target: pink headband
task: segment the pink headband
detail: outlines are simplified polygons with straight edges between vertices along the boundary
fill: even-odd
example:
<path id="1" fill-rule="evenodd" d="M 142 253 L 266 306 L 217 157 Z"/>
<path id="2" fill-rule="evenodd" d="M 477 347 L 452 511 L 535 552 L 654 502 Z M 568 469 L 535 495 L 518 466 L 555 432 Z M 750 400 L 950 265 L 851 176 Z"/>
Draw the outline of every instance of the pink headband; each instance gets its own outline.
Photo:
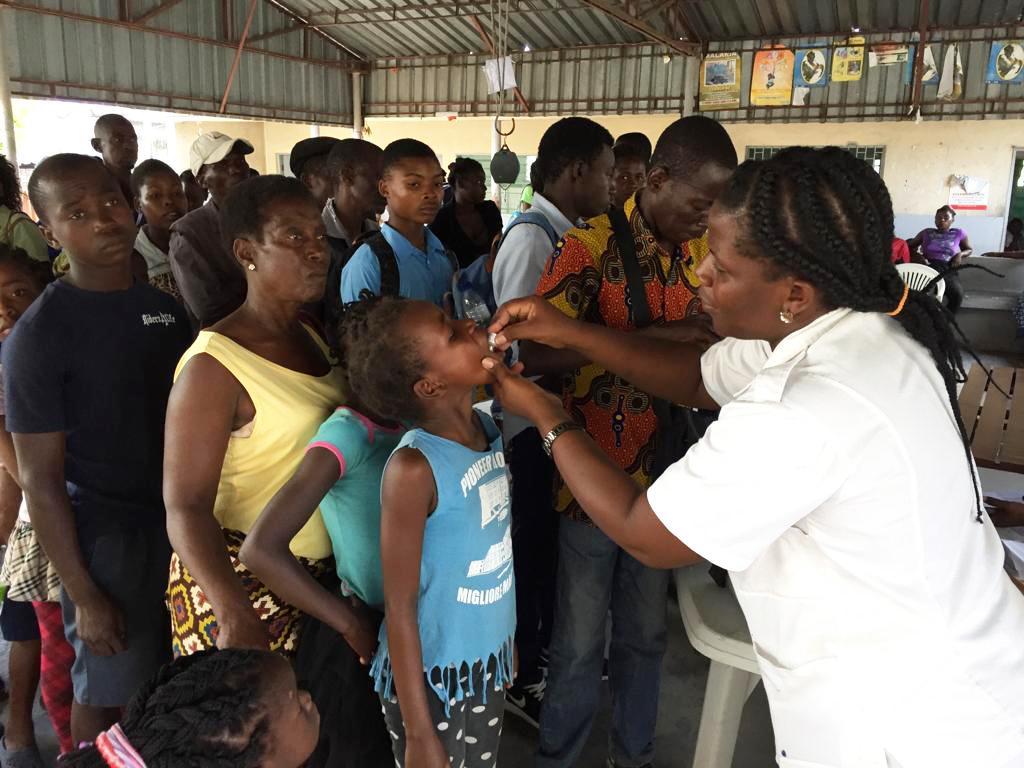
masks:
<path id="1" fill-rule="evenodd" d="M 119 724 L 115 724 L 108 730 L 98 735 L 95 745 L 106 763 L 111 768 L 146 768 L 145 762 L 130 743 Z"/>

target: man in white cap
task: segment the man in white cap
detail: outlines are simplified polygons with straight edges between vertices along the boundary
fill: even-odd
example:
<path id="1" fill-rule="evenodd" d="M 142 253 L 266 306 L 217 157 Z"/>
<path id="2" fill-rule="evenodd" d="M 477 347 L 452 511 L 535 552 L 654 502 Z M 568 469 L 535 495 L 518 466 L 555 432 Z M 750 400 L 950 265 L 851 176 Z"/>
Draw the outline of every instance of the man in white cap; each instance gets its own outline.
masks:
<path id="1" fill-rule="evenodd" d="M 238 308 L 244 300 L 246 293 L 245 277 L 221 231 L 220 208 L 229 191 L 250 176 L 250 170 L 244 157 L 255 150 L 249 142 L 214 131 L 200 135 L 190 148 L 190 168 L 199 184 L 210 193 L 210 200 L 202 206 L 172 224 L 169 255 L 172 271 L 194 324 L 199 328 L 212 325 Z"/>

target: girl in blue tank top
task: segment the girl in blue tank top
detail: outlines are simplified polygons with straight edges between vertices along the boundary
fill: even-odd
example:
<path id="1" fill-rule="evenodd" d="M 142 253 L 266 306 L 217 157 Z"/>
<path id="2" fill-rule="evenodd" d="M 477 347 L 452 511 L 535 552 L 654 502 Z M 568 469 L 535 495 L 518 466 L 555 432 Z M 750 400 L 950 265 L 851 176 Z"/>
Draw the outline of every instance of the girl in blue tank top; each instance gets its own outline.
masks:
<path id="1" fill-rule="evenodd" d="M 504 705 L 504 688 L 512 683 L 515 597 L 510 526 L 510 494 L 500 433 L 491 419 L 472 409 L 473 389 L 492 380 L 481 364 L 483 357 L 501 358 L 488 351 L 486 333 L 469 321 L 454 321 L 430 303 L 381 298 L 361 307 L 358 333 L 350 324 L 349 377 L 354 393 L 380 416 L 416 425 L 402 439 L 384 471 L 381 496 L 381 544 L 386 619 L 370 672 L 383 705 L 398 767 L 405 766 L 407 757 L 417 765 L 487 767 L 496 765 Z"/>

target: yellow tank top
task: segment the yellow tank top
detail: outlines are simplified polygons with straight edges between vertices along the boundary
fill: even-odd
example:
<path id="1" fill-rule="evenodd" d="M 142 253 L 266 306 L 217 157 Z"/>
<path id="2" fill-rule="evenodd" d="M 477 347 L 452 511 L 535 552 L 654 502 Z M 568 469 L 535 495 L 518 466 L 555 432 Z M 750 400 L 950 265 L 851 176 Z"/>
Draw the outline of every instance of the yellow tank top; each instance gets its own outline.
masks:
<path id="1" fill-rule="evenodd" d="M 182 357 L 175 372 L 175 380 L 193 356 L 204 353 L 219 361 L 243 386 L 255 405 L 256 417 L 251 423 L 231 435 L 225 455 L 213 513 L 222 528 L 248 533 L 272 497 L 292 476 L 303 458 L 306 447 L 326 419 L 343 401 L 342 379 L 336 367 L 323 377 L 311 376 L 282 367 L 248 350 L 229 338 L 216 332 L 203 331 Z M 331 555 L 331 543 L 318 510 L 292 541 L 290 547 L 294 555 L 320 560 Z M 312 334 L 327 356 L 327 348 L 317 336 Z"/>

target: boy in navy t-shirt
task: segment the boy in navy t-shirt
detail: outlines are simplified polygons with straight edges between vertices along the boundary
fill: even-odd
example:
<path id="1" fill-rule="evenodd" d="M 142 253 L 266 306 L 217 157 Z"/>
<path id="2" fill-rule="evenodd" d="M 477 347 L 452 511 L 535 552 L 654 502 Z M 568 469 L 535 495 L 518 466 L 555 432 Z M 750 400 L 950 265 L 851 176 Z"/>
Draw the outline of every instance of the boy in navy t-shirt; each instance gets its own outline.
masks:
<path id="1" fill-rule="evenodd" d="M 72 732 L 74 742 L 89 741 L 118 720 L 119 710 L 171 655 L 163 597 L 169 559 L 161 485 L 164 417 L 175 365 L 192 337 L 187 317 L 173 298 L 132 278 L 131 255 L 136 233 L 133 213 L 116 180 L 100 163 L 83 155 L 59 154 L 44 160 L 32 175 L 28 190 L 48 241 L 69 253 L 70 269 L 65 277 L 50 285 L 28 310 L 2 348 L 8 429 L 13 435 L 31 521 L 64 586 L 63 605 L 66 636 L 74 648 Z"/>

